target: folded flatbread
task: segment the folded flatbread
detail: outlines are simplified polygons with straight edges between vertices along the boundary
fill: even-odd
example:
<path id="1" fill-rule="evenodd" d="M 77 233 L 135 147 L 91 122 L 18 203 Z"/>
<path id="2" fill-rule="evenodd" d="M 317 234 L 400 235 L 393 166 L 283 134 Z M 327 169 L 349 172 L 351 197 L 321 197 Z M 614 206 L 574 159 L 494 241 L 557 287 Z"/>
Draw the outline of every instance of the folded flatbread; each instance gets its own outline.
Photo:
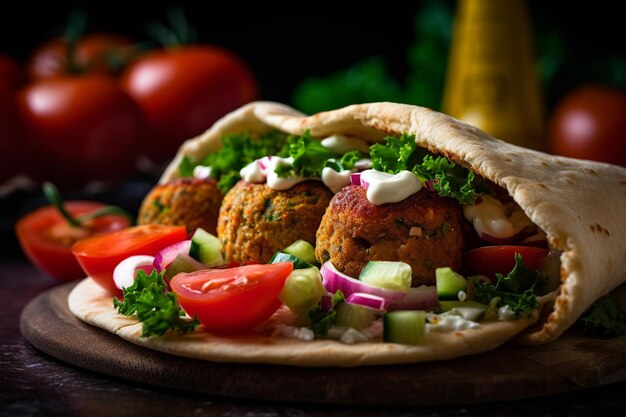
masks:
<path id="1" fill-rule="evenodd" d="M 504 188 L 533 222 L 545 232 L 551 249 L 561 250 L 561 287 L 553 296 L 543 298 L 542 314 L 517 320 L 482 323 L 478 329 L 441 333 L 430 333 L 424 346 L 412 346 L 378 343 L 346 345 L 331 340 L 301 341 L 272 336 L 215 337 L 200 330 L 191 335 L 169 335 L 163 338 L 140 338 L 141 325 L 114 312 L 110 298 L 87 279 L 70 294 L 70 309 L 81 319 L 115 333 L 132 342 L 174 354 L 216 361 L 258 362 L 312 366 L 347 366 L 439 360 L 488 351 L 514 337 L 521 343 L 538 344 L 554 340 L 570 327 L 593 302 L 626 281 L 626 168 L 613 165 L 554 156 L 512 145 L 491 137 L 478 129 L 443 114 L 421 107 L 391 103 L 377 103 L 354 105 L 308 117 L 287 106 L 269 102 L 256 102 L 245 106 L 226 116 L 205 133 L 184 143 L 160 180 L 165 182 L 178 176 L 177 166 L 185 155 L 199 160 L 220 146 L 220 139 L 224 134 L 244 131 L 259 132 L 274 128 L 292 134 L 301 134 L 308 130 L 317 138 L 340 133 L 380 143 L 386 135 L 414 134 L 418 145 L 447 158 Z"/>

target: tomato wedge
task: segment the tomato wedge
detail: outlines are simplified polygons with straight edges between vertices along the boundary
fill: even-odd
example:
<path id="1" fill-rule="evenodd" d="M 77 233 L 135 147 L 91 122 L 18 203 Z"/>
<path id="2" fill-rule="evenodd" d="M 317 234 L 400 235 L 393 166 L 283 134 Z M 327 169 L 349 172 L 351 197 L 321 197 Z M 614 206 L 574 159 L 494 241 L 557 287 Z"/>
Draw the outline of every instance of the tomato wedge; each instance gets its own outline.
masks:
<path id="1" fill-rule="evenodd" d="M 116 288 L 113 278 L 113 271 L 120 262 L 130 256 L 137 255 L 147 255 L 154 256 L 163 248 L 186 239 L 186 226 L 145 225 L 128 228 L 104 235 L 97 236 L 79 241 L 72 246 L 72 251 L 85 273 L 93 279 L 103 288 L 114 294 L 121 294 L 120 290 Z"/>
<path id="2" fill-rule="evenodd" d="M 205 270 L 188 273 L 180 273 L 173 277 L 170 283 L 172 290 L 178 294 L 178 299 L 181 306 L 190 316 L 197 316 L 204 327 L 213 332 L 220 333 L 235 333 L 250 329 L 264 322 L 282 305 L 278 297 L 286 279 L 293 270 L 293 264 L 289 262 L 282 263 L 249 265 L 228 269 Z"/>
<path id="3" fill-rule="evenodd" d="M 16 223 L 15 230 L 21 247 L 32 263 L 61 281 L 68 281 L 84 277 L 84 273 L 71 251 L 71 246 L 77 241 L 91 236 L 118 230 L 128 227 L 130 223 L 129 219 L 120 215 L 108 215 L 87 221 L 83 227 L 73 227 L 64 219 L 56 208 L 50 205 L 42 207 L 24 216 Z M 105 207 L 105 205 L 97 202 L 85 201 L 67 201 L 65 205 L 66 210 L 75 217 Z"/>
<path id="4" fill-rule="evenodd" d="M 501 245 L 496 246 L 488 246 L 477 248 L 467 251 L 464 255 L 464 262 L 468 275 L 484 275 L 495 279 L 496 273 L 507 274 L 512 270 L 515 265 L 515 261 L 514 257 L 515 253 L 519 253 L 522 257 L 523 262 L 526 268 L 536 270 L 540 268 L 539 263 L 540 259 L 547 257 L 549 252 L 547 249 L 529 246 Z"/>

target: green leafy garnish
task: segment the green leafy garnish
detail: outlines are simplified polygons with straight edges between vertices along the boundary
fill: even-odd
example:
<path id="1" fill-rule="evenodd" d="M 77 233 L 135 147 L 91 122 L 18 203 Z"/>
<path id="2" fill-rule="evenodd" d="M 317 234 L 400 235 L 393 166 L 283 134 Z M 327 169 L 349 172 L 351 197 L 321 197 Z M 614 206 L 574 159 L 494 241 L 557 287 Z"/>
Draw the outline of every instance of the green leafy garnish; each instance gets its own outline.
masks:
<path id="1" fill-rule="evenodd" d="M 626 334 L 626 313 L 615 299 L 607 295 L 594 302 L 581 319 L 584 332 L 593 336 L 610 338 L 620 336 Z"/>
<path id="2" fill-rule="evenodd" d="M 339 289 L 332 297 L 332 310 L 328 311 L 322 308 L 318 305 L 316 308 L 312 309 L 307 313 L 310 321 L 309 327 L 314 333 L 316 337 L 325 337 L 328 333 L 329 329 L 333 326 L 336 321 L 336 317 L 337 315 L 335 307 L 340 303 L 345 301 L 345 297 Z"/>
<path id="3" fill-rule="evenodd" d="M 240 178 L 239 171 L 247 165 L 260 158 L 271 155 L 287 156 L 288 135 L 278 131 L 268 131 L 257 137 L 248 132 L 224 135 L 221 139 L 222 143 L 220 149 L 207 155 L 203 160 L 197 161 L 189 157 L 184 157 L 178 167 L 181 177 L 193 176 L 193 168 L 199 165 L 211 166 L 211 177 L 218 181 L 218 188 L 224 194 L 234 186 Z"/>
<path id="4" fill-rule="evenodd" d="M 185 313 L 179 306 L 176 293 L 167 291 L 167 286 L 163 278 L 164 272 L 158 273 L 154 269 L 149 276 L 142 270 L 138 270 L 136 278 L 132 285 L 124 289 L 122 302 L 114 297 L 113 304 L 117 311 L 126 316 L 136 315 L 138 320 L 143 323 L 142 338 L 154 335 L 162 336 L 169 330 L 183 333 L 194 330 L 199 323 L 196 317 L 192 320 L 184 319 Z"/>
<path id="5" fill-rule="evenodd" d="M 410 170 L 424 182 L 429 181 L 434 189 L 440 196 L 454 198 L 462 204 L 473 204 L 480 193 L 491 193 L 492 191 L 482 178 L 478 177 L 472 172 L 458 165 L 442 156 L 434 156 L 428 153 L 423 149 L 417 147 L 414 135 L 404 134 L 399 138 L 385 137 L 386 144 L 376 144 L 371 147 L 371 153 L 372 167 L 377 170 L 392 174 L 396 174 L 404 170 Z"/>
<path id="6" fill-rule="evenodd" d="M 538 271 L 531 270 L 526 268 L 523 263 L 522 257 L 519 253 L 515 253 L 515 260 L 516 264 L 511 272 L 505 276 L 501 274 L 496 274 L 497 280 L 497 284 L 487 283 L 481 282 L 474 277 L 470 278 L 470 282 L 474 289 L 474 300 L 484 304 L 489 305 L 493 297 L 498 299 L 498 307 L 506 305 L 510 306 L 516 317 L 518 317 L 523 314 L 528 314 L 539 305 L 534 292 L 535 288 L 543 284 L 546 278 L 541 275 Z"/>

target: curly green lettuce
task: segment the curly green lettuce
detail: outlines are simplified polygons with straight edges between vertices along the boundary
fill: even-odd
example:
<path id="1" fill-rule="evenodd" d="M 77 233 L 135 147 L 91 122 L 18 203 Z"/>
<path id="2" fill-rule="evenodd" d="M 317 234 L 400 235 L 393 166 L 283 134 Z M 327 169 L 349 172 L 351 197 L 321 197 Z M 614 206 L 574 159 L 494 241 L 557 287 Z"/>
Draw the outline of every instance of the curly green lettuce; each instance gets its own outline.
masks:
<path id="1" fill-rule="evenodd" d="M 593 336 L 611 338 L 626 334 L 626 313 L 615 299 L 608 295 L 597 300 L 583 316 L 581 319 L 584 332 Z"/>

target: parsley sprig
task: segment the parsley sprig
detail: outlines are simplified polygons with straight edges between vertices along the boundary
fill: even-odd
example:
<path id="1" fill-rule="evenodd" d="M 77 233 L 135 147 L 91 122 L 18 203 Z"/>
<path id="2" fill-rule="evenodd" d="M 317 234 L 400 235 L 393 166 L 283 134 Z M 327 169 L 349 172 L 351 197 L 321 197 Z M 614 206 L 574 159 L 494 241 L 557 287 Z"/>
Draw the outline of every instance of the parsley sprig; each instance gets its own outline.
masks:
<path id="1" fill-rule="evenodd" d="M 615 299 L 608 295 L 597 300 L 583 316 L 581 320 L 583 324 L 583 331 L 588 334 L 599 337 L 603 337 L 610 338 L 620 336 L 626 334 L 626 313 Z"/>
<path id="2" fill-rule="evenodd" d="M 478 177 L 472 172 L 458 165 L 442 156 L 433 156 L 423 149 L 417 147 L 414 135 L 404 134 L 399 138 L 391 137 L 385 137 L 386 144 L 376 144 L 371 147 L 372 168 L 392 174 L 396 174 L 404 170 L 410 170 L 424 182 L 430 181 L 434 190 L 441 196 L 455 198 L 462 204 L 473 204 L 480 193 L 492 193 L 491 189 L 482 178 Z"/>
<path id="3" fill-rule="evenodd" d="M 196 317 L 192 320 L 184 319 L 185 313 L 180 307 L 175 293 L 167 291 L 167 286 L 163 278 L 164 272 L 158 273 L 154 269 L 149 276 L 142 270 L 138 270 L 136 279 L 132 285 L 124 289 L 124 297 L 122 301 L 114 297 L 113 304 L 117 311 L 126 316 L 136 315 L 138 320 L 143 323 L 142 338 L 154 335 L 162 336 L 169 330 L 183 333 L 194 330 L 199 323 Z"/>
<path id="4" fill-rule="evenodd" d="M 336 306 L 340 303 L 344 302 L 345 298 L 342 292 L 339 289 L 332 297 L 331 301 L 332 307 L 330 310 L 325 309 L 319 306 L 313 309 L 308 312 L 308 317 L 310 321 L 309 327 L 314 333 L 316 337 L 325 337 L 328 333 L 329 329 L 335 324 L 337 317 Z"/>
<path id="5" fill-rule="evenodd" d="M 526 268 L 523 263 L 522 257 L 519 253 L 515 253 L 515 265 L 511 272 L 505 276 L 502 274 L 496 274 L 497 281 L 496 285 L 489 283 L 480 282 L 476 277 L 469 278 L 474 290 L 474 300 L 489 305 L 493 297 L 498 299 L 498 307 L 506 305 L 510 306 L 516 317 L 518 317 L 523 314 L 528 314 L 539 305 L 534 292 L 535 288 L 542 285 L 546 279 L 537 271 Z"/>

